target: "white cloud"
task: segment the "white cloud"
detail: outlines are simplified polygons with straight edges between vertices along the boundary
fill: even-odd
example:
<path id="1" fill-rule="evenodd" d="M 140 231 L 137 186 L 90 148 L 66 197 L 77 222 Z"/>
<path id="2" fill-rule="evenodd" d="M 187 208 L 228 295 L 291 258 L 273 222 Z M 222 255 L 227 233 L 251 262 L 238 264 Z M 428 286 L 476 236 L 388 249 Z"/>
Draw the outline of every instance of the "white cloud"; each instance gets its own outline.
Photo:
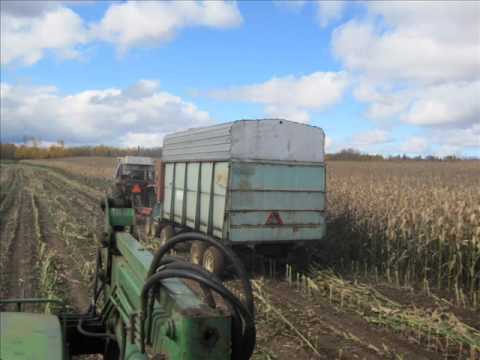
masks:
<path id="1" fill-rule="evenodd" d="M 476 123 L 471 128 L 461 129 L 449 129 L 437 130 L 433 132 L 432 137 L 434 142 L 439 144 L 456 147 L 476 149 L 480 154 L 480 122 Z"/>
<path id="2" fill-rule="evenodd" d="M 308 122 L 309 118 L 308 111 L 320 111 L 338 102 L 341 98 L 349 82 L 347 74 L 343 72 L 316 72 L 311 74 L 298 77 L 293 76 L 275 77 L 265 82 L 251 85 L 231 87 L 224 89 L 211 91 L 207 94 L 214 98 L 222 100 L 243 101 L 261 104 L 265 105 L 265 113 L 271 116 L 284 117 L 301 122 Z"/>
<path id="3" fill-rule="evenodd" d="M 342 14 L 346 5 L 344 1 L 334 0 L 318 0 L 317 3 L 317 16 L 320 26 L 323 28 L 327 27 L 331 22 L 338 20 L 342 17 Z"/>
<path id="4" fill-rule="evenodd" d="M 48 11 L 58 6 L 60 4 L 57 2 L 49 1 L 27 0 L 1 0 L 1 9 L 2 13 L 17 17 L 36 17 L 43 14 Z"/>
<path id="5" fill-rule="evenodd" d="M 396 119 L 408 124 L 425 128 L 422 136 L 411 137 L 397 147 L 402 151 L 411 154 L 425 154 L 431 151 L 452 152 L 470 151 L 480 148 L 477 140 L 480 136 L 477 128 L 480 123 L 480 26 L 480 4 L 476 2 L 399 2 L 391 1 L 385 2 L 374 1 L 364 3 L 368 12 L 363 18 L 355 17 L 337 28 L 332 34 L 332 50 L 351 74 L 355 85 L 354 95 L 357 100 L 368 104 L 366 117 L 379 121 Z"/>
<path id="6" fill-rule="evenodd" d="M 377 81 L 405 81 L 426 84 L 453 81 L 467 80 L 478 76 L 480 68 L 480 34 L 478 27 L 480 20 L 480 5 L 476 2 L 457 2 L 453 3 L 437 2 L 415 2 L 398 3 L 386 2 L 368 2 L 370 15 L 382 17 L 383 24 L 374 20 L 366 21 L 352 20 L 336 29 L 333 35 L 333 50 L 349 70 L 359 72 Z"/>
<path id="7" fill-rule="evenodd" d="M 27 65 L 31 65 L 39 61 L 44 55 L 45 51 L 51 50 L 61 57 L 70 58 L 78 56 L 77 46 L 87 41 L 87 32 L 82 20 L 74 11 L 62 6 L 54 4 L 50 6 L 39 7 L 34 11 L 22 13 L 20 9 L 10 10 L 1 13 L 1 64 L 4 65 L 17 62 Z"/>
<path id="8" fill-rule="evenodd" d="M 235 2 L 213 1 L 187 1 L 171 2 L 163 1 L 155 2 L 147 1 L 134 2 L 130 1 L 125 3 L 114 3 L 109 7 L 100 23 L 93 26 L 93 32 L 101 39 L 115 43 L 122 52 L 133 46 L 155 45 L 169 40 L 182 28 L 190 26 L 203 26 L 217 28 L 228 28 L 240 25 L 243 20 Z"/>
<path id="9" fill-rule="evenodd" d="M 163 145 L 163 139 L 165 135 L 164 133 L 137 133 L 129 132 L 120 138 L 120 145 L 127 147 L 135 147 L 140 145 L 144 147 L 157 147 Z"/>
<path id="10" fill-rule="evenodd" d="M 309 123 L 310 119 L 310 115 L 309 115 L 308 111 L 303 110 L 295 107 L 284 106 L 278 105 L 270 105 L 265 107 L 265 113 L 267 117 L 274 118 L 279 118 L 286 119 L 297 122 L 302 123 Z"/>
<path id="11" fill-rule="evenodd" d="M 333 149 L 335 144 L 334 140 L 330 137 L 326 135 L 325 138 L 325 151 L 330 152 L 332 152 Z"/>
<path id="12" fill-rule="evenodd" d="M 370 103 L 367 112 L 368 117 L 375 120 L 383 120 L 399 114 L 405 110 L 406 110 L 413 97 L 413 92 L 404 90 L 394 92 L 391 88 L 379 86 L 378 84 L 370 83 L 363 78 L 354 89 L 354 95 L 357 100 Z"/>
<path id="13" fill-rule="evenodd" d="M 415 136 L 408 139 L 402 144 L 400 146 L 401 151 L 408 154 L 412 154 L 419 155 L 423 154 L 428 151 L 429 147 L 429 142 L 424 137 L 416 136 Z"/>
<path id="14" fill-rule="evenodd" d="M 194 104 L 184 101 L 179 97 L 160 90 L 157 82 L 143 80 L 126 89 L 115 89 L 89 90 L 70 95 L 61 95 L 55 87 L 30 87 L 1 84 L 1 130 L 3 141 L 10 142 L 19 142 L 25 136 L 34 136 L 45 141 L 54 141 L 61 139 L 70 144 L 101 143 L 116 145 L 151 145 L 162 139 L 164 134 L 186 128 L 213 124 L 208 113 L 200 110 Z"/>
<path id="15" fill-rule="evenodd" d="M 474 82 L 450 83 L 438 86 L 433 86 L 419 92 L 408 111 L 403 117 L 404 121 L 412 124 L 421 125 L 471 125 L 480 123 L 480 81 Z"/>
<path id="16" fill-rule="evenodd" d="M 378 129 L 374 129 L 360 133 L 354 134 L 351 139 L 350 143 L 356 147 L 361 147 L 359 148 L 367 147 L 373 145 L 385 144 L 391 141 L 390 135 L 387 131 Z"/>
<path id="17" fill-rule="evenodd" d="M 70 2 L 16 1 L 2 1 L 1 22 L 1 65 L 13 64 L 31 65 L 42 59 L 47 51 L 52 51 L 62 58 L 77 58 L 80 54 L 78 47 L 98 39 L 114 43 L 122 51 L 135 46 L 154 46 L 170 39 L 181 29 L 190 26 L 200 26 L 216 28 L 228 28 L 240 25 L 243 20 L 235 2 L 213 1 L 190 1 L 170 2 L 164 1 L 154 2 L 150 1 L 138 2 L 134 1 L 111 4 L 100 22 L 87 25 L 80 16 L 67 6 Z M 71 2 L 72 7 L 79 2 Z"/>

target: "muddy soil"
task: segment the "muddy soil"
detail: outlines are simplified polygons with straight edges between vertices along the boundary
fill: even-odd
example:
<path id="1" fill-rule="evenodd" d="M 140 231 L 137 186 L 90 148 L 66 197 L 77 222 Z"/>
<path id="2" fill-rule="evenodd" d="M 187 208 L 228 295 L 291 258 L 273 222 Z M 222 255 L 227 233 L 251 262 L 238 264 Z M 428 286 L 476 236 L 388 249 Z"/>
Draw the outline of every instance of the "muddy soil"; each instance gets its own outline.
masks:
<path id="1" fill-rule="evenodd" d="M 103 224 L 103 219 L 99 204 L 105 189 L 104 182 L 96 183 L 90 179 L 84 181 L 77 175 L 73 176 L 47 168 L 24 165 L 1 165 L 0 185 L 0 298 L 45 296 L 46 293 L 60 297 L 78 311 L 85 311 L 90 301 L 90 293 L 97 243 L 94 235 Z M 360 311 L 350 308 L 342 308 L 332 303 L 328 296 L 305 294 L 276 273 L 274 277 L 255 273 L 254 278 L 262 286 L 256 290 L 256 300 L 257 346 L 253 359 L 432 359 L 447 358 L 440 350 L 425 346 L 422 342 L 386 327 L 382 327 L 367 321 Z M 399 303 L 426 308 L 434 308 L 437 304 L 428 295 L 415 295 L 404 289 L 378 285 L 378 292 Z M 480 318 L 478 311 L 457 308 L 451 304 L 450 310 L 478 330 Z M 478 353 L 450 355 L 454 358 L 478 359 Z"/>
<path id="2" fill-rule="evenodd" d="M 96 247 L 93 236 L 100 214 L 98 203 L 99 191 L 47 169 L 28 166 L 2 166 L 0 207 L 1 265 L 1 280 L 0 297 L 5 298 L 39 297 L 53 294 L 60 297 L 78 311 L 86 311 L 90 302 L 89 289 L 90 275 L 89 270 L 93 268 L 93 255 Z"/>

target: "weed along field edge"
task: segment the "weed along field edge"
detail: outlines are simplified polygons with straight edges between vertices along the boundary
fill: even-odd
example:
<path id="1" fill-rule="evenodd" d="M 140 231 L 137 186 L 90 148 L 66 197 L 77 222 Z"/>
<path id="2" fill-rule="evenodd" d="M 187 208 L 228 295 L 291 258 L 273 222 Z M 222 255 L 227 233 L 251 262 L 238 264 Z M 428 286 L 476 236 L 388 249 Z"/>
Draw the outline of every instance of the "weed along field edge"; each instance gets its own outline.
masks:
<path id="1" fill-rule="evenodd" d="M 327 162 L 328 213 L 327 238 L 315 247 L 314 262 L 307 273 L 298 273 L 293 266 L 260 266 L 253 273 L 253 284 L 256 307 L 257 343 L 254 359 L 354 359 L 480 359 L 480 174 L 480 163 L 472 161 L 450 162 L 402 161 L 360 162 Z M 80 310 L 88 308 L 95 261 L 96 233 L 102 225 L 101 199 L 109 185 L 115 162 L 114 158 L 73 158 L 67 159 L 32 161 L 1 165 L 0 184 L 0 249 L 1 297 L 46 297 L 63 299 L 73 308 Z M 238 284 L 231 282 L 230 287 L 235 290 Z"/>

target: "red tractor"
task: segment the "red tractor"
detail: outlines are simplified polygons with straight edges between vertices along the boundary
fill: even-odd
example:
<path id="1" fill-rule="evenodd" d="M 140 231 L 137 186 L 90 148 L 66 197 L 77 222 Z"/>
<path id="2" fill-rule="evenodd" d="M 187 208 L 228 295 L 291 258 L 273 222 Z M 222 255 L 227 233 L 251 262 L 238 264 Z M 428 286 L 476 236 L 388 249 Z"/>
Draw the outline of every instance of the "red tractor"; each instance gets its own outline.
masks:
<path id="1" fill-rule="evenodd" d="M 128 156 L 118 158 L 117 166 L 114 174 L 115 186 L 112 192 L 112 197 L 118 201 L 122 202 L 127 206 L 134 208 L 138 218 L 143 218 L 150 215 L 155 201 L 155 172 L 154 159 L 148 157 Z"/>

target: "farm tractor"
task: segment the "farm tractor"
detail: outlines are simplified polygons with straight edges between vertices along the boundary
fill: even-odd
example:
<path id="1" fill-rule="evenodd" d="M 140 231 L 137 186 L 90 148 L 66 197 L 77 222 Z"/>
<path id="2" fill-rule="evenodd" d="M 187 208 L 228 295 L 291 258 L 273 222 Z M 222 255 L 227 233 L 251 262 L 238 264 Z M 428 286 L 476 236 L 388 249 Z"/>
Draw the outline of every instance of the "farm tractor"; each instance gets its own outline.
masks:
<path id="1" fill-rule="evenodd" d="M 69 312 L 59 301 L 50 299 L 0 299 L 0 345 L 0 359 L 5 360 L 68 360 L 73 356 L 87 354 L 102 354 L 104 359 L 167 360 L 233 359 L 238 360 L 249 359 L 255 347 L 254 305 L 251 285 L 241 262 L 231 250 L 209 236 L 192 233 L 183 233 L 172 238 L 153 255 L 147 250 L 130 233 L 136 222 L 133 208 L 114 207 L 112 199 L 106 199 L 102 205 L 105 215 L 105 225 L 97 254 L 91 305 L 85 313 Z M 175 246 L 188 241 L 198 241 L 215 247 L 232 265 L 239 279 L 238 293 L 242 296 L 235 295 L 215 275 L 169 254 Z M 46 304 L 57 311 L 56 315 L 23 311 L 37 309 Z"/>
<path id="2" fill-rule="evenodd" d="M 111 197 L 135 209 L 136 214 L 140 218 L 150 215 L 151 210 L 155 199 L 155 191 L 154 187 L 155 173 L 154 162 L 153 158 L 134 156 L 118 157 L 116 168 L 114 172 L 114 186 L 111 193 Z"/>

